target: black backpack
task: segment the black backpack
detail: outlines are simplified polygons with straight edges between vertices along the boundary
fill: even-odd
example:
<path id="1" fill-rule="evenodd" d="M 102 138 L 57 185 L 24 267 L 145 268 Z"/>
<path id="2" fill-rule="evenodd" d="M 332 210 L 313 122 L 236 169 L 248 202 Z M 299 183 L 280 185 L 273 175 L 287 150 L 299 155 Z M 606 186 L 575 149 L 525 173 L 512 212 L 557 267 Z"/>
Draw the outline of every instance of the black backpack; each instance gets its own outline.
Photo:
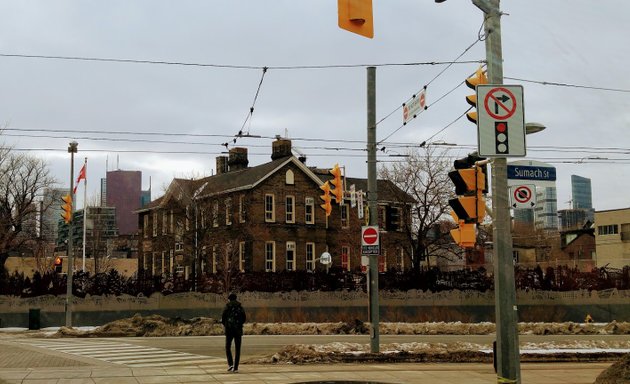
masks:
<path id="1" fill-rule="evenodd" d="M 235 303 L 234 304 L 230 303 L 226 310 L 226 315 L 225 326 L 227 330 L 234 331 L 238 331 L 242 328 L 243 308 L 239 304 Z"/>

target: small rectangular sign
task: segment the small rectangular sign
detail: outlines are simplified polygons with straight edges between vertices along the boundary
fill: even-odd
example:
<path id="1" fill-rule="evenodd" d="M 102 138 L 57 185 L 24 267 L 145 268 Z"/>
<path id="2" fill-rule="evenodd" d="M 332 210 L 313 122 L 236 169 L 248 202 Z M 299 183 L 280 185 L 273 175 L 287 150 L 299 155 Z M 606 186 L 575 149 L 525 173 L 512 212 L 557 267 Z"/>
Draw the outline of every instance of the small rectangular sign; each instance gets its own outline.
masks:
<path id="1" fill-rule="evenodd" d="M 553 167 L 527 166 L 517 165 L 513 165 L 507 164 L 507 178 L 514 180 L 526 180 L 549 181 L 556 181 L 556 169 Z"/>

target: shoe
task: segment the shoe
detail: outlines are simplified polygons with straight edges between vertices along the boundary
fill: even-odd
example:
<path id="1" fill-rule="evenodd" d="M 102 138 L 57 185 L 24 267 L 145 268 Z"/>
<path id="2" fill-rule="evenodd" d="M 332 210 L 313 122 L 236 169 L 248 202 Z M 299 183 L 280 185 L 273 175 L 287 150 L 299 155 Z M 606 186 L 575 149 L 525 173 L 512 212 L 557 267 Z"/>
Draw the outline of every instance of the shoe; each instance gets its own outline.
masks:
<path id="1" fill-rule="evenodd" d="M 234 368 L 232 372 L 234 373 L 238 373 L 238 369 L 235 368 L 235 370 Z"/>
<path id="2" fill-rule="evenodd" d="M 234 367 L 233 366 L 229 366 L 228 370 L 226 371 L 230 372 L 234 371 Z"/>

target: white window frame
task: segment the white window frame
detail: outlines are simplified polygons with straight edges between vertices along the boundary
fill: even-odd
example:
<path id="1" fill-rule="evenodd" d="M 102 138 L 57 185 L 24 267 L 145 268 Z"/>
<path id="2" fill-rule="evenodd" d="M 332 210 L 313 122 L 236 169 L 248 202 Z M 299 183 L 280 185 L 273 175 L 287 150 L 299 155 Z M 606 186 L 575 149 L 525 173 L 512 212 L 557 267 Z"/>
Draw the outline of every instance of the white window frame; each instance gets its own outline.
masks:
<path id="1" fill-rule="evenodd" d="M 285 174 L 285 184 L 288 185 L 294 185 L 295 183 L 294 172 L 290 169 L 288 169 Z"/>
<path id="2" fill-rule="evenodd" d="M 230 225 L 232 224 L 231 215 L 231 198 L 227 198 L 225 201 L 225 221 L 226 225 Z"/>
<path id="3" fill-rule="evenodd" d="M 243 241 L 239 242 L 239 270 L 242 272 L 246 271 L 245 270 L 245 252 L 246 248 L 245 243 L 246 242 Z"/>
<path id="4" fill-rule="evenodd" d="M 215 228 L 219 226 L 218 214 L 219 212 L 219 204 L 217 200 L 216 200 L 214 201 L 213 202 L 212 211 L 213 227 L 215 227 Z"/>
<path id="5" fill-rule="evenodd" d="M 293 241 L 287 241 L 286 244 L 285 261 L 286 259 L 285 267 L 287 271 L 295 271 L 296 269 L 296 243 Z"/>
<path id="6" fill-rule="evenodd" d="M 212 245 L 212 273 L 215 274 L 217 273 L 217 260 L 218 246 L 219 245 L 216 244 Z"/>
<path id="7" fill-rule="evenodd" d="M 401 247 L 399 247 L 397 253 L 397 258 L 396 263 L 397 261 L 397 266 L 400 270 L 402 273 L 404 270 L 405 266 L 404 249 Z"/>
<path id="8" fill-rule="evenodd" d="M 340 205 L 340 209 L 341 227 L 345 229 L 349 227 L 349 208 L 347 204 L 342 204 Z"/>
<path id="9" fill-rule="evenodd" d="M 153 213 L 152 233 L 153 237 L 157 237 L 158 229 L 158 213 L 159 212 L 155 211 Z"/>
<path id="10" fill-rule="evenodd" d="M 244 195 L 240 195 L 239 198 L 239 221 L 240 223 L 244 223 L 245 222 L 244 199 Z"/>
<path id="11" fill-rule="evenodd" d="M 265 222 L 275 222 L 275 195 L 273 194 L 265 194 L 264 200 Z"/>
<path id="12" fill-rule="evenodd" d="M 276 270 L 276 262 L 275 251 L 276 247 L 274 241 L 269 241 L 265 242 L 265 271 L 268 272 L 275 272 Z"/>
<path id="13" fill-rule="evenodd" d="M 295 196 L 291 195 L 287 195 L 285 198 L 285 215 L 286 223 L 295 223 Z"/>
<path id="14" fill-rule="evenodd" d="M 168 224 L 168 213 L 165 209 L 162 213 L 162 234 L 167 234 Z"/>
<path id="15" fill-rule="evenodd" d="M 314 224 L 315 222 L 315 201 L 313 197 L 306 197 L 305 200 L 305 223 L 308 224 Z"/>
<path id="16" fill-rule="evenodd" d="M 313 242 L 307 242 L 305 246 L 305 262 L 306 270 L 309 271 L 315 271 L 315 243 Z"/>
<path id="17" fill-rule="evenodd" d="M 344 254 L 345 254 L 347 258 L 347 261 L 346 270 L 349 271 L 351 270 L 350 255 L 350 247 L 348 246 L 342 246 L 341 249 L 341 255 L 342 259 Z M 343 258 L 341 261 L 341 265 L 343 268 Z"/>
<path id="18" fill-rule="evenodd" d="M 149 237 L 149 215 L 148 213 L 144 215 L 143 220 L 144 233 L 144 237 L 147 238 Z"/>

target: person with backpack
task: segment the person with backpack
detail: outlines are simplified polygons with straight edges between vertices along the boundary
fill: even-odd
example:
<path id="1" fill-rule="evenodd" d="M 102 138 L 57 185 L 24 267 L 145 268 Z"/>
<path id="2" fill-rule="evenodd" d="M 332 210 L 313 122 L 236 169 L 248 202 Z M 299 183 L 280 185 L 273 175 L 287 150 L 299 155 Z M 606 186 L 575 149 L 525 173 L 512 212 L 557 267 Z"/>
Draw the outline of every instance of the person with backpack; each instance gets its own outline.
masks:
<path id="1" fill-rule="evenodd" d="M 240 359 L 240 353 L 243 331 L 243 325 L 246 320 L 246 315 L 241 303 L 237 301 L 237 295 L 234 293 L 230 293 L 228 297 L 228 302 L 223 311 L 221 321 L 225 330 L 226 339 L 225 346 L 227 361 L 229 367 L 227 371 L 237 373 Z M 232 341 L 234 341 L 235 347 L 235 351 L 234 360 L 233 358 L 231 350 Z"/>

